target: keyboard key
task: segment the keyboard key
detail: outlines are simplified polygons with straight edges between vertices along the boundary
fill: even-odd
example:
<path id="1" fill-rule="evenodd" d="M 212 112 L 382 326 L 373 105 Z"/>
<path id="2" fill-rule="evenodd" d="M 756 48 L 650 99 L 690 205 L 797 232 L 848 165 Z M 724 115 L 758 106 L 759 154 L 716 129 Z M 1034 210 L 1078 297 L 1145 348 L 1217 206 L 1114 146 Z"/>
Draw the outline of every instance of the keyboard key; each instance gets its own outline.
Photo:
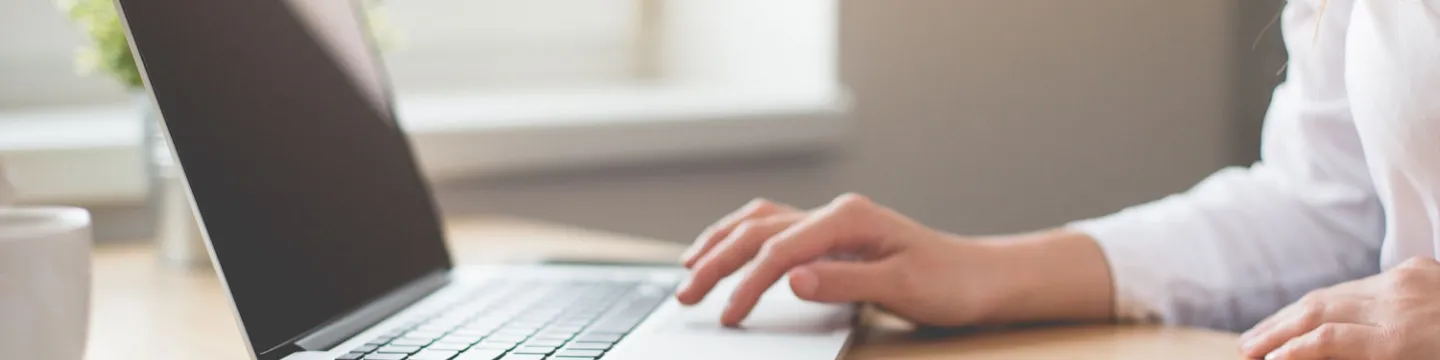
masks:
<path id="1" fill-rule="evenodd" d="M 506 327 L 495 331 L 494 334 L 501 334 L 516 335 L 527 336 L 532 334 L 539 330 L 538 328 L 532 327 Z"/>
<path id="2" fill-rule="evenodd" d="M 451 312 L 431 320 L 425 324 L 433 328 L 450 327 L 455 327 L 466 322 L 466 317 L 459 316 L 459 312 Z"/>
<path id="3" fill-rule="evenodd" d="M 364 357 L 363 360 L 402 360 L 409 355 L 407 354 L 397 354 L 377 353 L 373 353 L 375 354 L 370 354 Z"/>
<path id="4" fill-rule="evenodd" d="M 612 334 L 621 333 L 628 333 L 633 328 L 632 324 L 611 322 L 601 322 L 589 327 L 587 332 L 594 333 L 608 333 Z"/>
<path id="5" fill-rule="evenodd" d="M 488 331 L 502 326 L 506 323 L 506 319 L 478 318 L 460 326 L 463 329 L 475 329 Z"/>
<path id="6" fill-rule="evenodd" d="M 426 332 L 437 332 L 442 333 L 452 329 L 457 325 L 455 324 L 433 323 L 426 323 L 415 328 L 419 331 Z"/>
<path id="7" fill-rule="evenodd" d="M 568 314 L 555 318 L 549 323 L 554 324 L 571 324 L 569 325 L 592 322 L 599 316 L 589 316 L 582 314 Z"/>
<path id="8" fill-rule="evenodd" d="M 593 322 L 597 317 L 581 316 L 566 316 L 553 321 L 552 324 L 566 326 L 584 326 Z"/>
<path id="9" fill-rule="evenodd" d="M 599 350 L 562 350 L 554 353 L 553 355 L 557 357 L 597 357 L 601 356 L 603 352 Z"/>
<path id="10" fill-rule="evenodd" d="M 513 354 L 533 354 L 544 355 L 549 354 L 555 351 L 557 347 L 533 346 L 522 346 L 512 351 Z"/>
<path id="11" fill-rule="evenodd" d="M 480 336 L 468 336 L 454 335 L 450 335 L 439 339 L 437 342 L 461 343 L 468 344 L 472 344 L 480 341 L 482 337 Z"/>
<path id="12" fill-rule="evenodd" d="M 498 335 L 493 335 L 484 339 L 490 341 L 510 341 L 519 342 L 524 340 L 528 337 L 523 335 L 503 334 Z"/>
<path id="13" fill-rule="evenodd" d="M 574 333 L 558 332 L 546 332 L 544 333 L 539 333 L 532 336 L 531 335 L 531 339 L 548 340 L 567 340 L 574 336 Z"/>
<path id="14" fill-rule="evenodd" d="M 366 353 L 375 351 L 379 346 L 371 345 L 364 345 L 351 350 L 351 352 Z"/>
<path id="15" fill-rule="evenodd" d="M 572 342 L 564 346 L 564 349 L 587 350 L 608 350 L 613 344 L 606 342 Z"/>
<path id="16" fill-rule="evenodd" d="M 467 326 L 500 326 L 509 321 L 509 316 L 505 316 L 495 315 L 498 313 L 491 313 L 484 316 L 473 319 L 468 322 Z"/>
<path id="17" fill-rule="evenodd" d="M 463 327 L 459 328 L 452 332 L 452 334 L 461 335 L 473 335 L 484 336 L 492 334 L 496 330 L 500 328 L 492 326 L 493 327 Z"/>
<path id="18" fill-rule="evenodd" d="M 426 350 L 454 351 L 462 351 L 470 347 L 470 344 L 453 343 L 443 342 L 438 342 L 425 347 Z"/>
<path id="19" fill-rule="evenodd" d="M 546 316 L 544 317 L 530 317 L 520 318 L 508 324 L 508 326 L 534 328 L 544 327 L 554 316 Z"/>
<path id="20" fill-rule="evenodd" d="M 621 337 L 613 334 L 599 333 L 587 333 L 573 339 L 578 342 L 608 342 L 613 343 L 619 341 Z"/>
<path id="21" fill-rule="evenodd" d="M 334 360 L 358 360 L 362 358 L 365 354 L 356 352 L 352 352 L 339 356 Z"/>
<path id="22" fill-rule="evenodd" d="M 391 341 L 389 345 L 410 346 L 424 346 L 429 344 L 434 340 L 430 339 L 408 338 L 402 338 Z"/>
<path id="23" fill-rule="evenodd" d="M 371 340 L 364 345 L 382 346 L 386 344 L 394 339 L 394 337 L 386 336 L 382 336 Z"/>
<path id="24" fill-rule="evenodd" d="M 492 330 L 488 330 L 482 331 L 472 330 L 468 328 L 463 329 L 458 329 L 452 332 L 448 335 L 455 336 L 469 336 L 482 337 L 489 334 Z"/>
<path id="25" fill-rule="evenodd" d="M 557 318 L 555 323 L 559 323 L 563 320 L 568 320 L 572 323 L 583 321 L 592 322 L 604 315 L 599 312 L 580 312 L 578 313 L 570 313 Z"/>
<path id="26" fill-rule="evenodd" d="M 490 341 L 486 340 L 474 345 L 472 348 L 491 349 L 507 350 L 516 347 L 518 344 L 518 342 Z"/>
<path id="27" fill-rule="evenodd" d="M 508 355 L 499 360 L 543 360 L 545 356 L 541 355 L 514 354 Z"/>
<path id="28" fill-rule="evenodd" d="M 407 360 L 448 360 L 458 355 L 459 351 L 424 350 L 410 356 Z"/>
<path id="29" fill-rule="evenodd" d="M 634 316 L 621 314 L 621 315 L 611 316 L 596 322 L 595 326 L 591 327 L 613 326 L 616 327 L 617 331 L 627 331 L 643 320 L 643 316 Z"/>
<path id="30" fill-rule="evenodd" d="M 565 344 L 565 340 L 556 340 L 532 339 L 524 343 L 525 346 L 542 346 L 557 347 Z"/>
<path id="31" fill-rule="evenodd" d="M 421 349 L 419 346 L 388 345 L 387 345 L 376 350 L 377 353 L 388 353 L 409 354 L 417 352 Z"/>
<path id="32" fill-rule="evenodd" d="M 452 360 L 495 360 L 504 354 L 504 350 L 474 349 L 461 353 Z"/>
<path id="33" fill-rule="evenodd" d="M 425 331 L 418 330 L 412 331 L 406 333 L 403 337 L 404 338 L 433 340 L 441 337 L 446 334 L 442 331 Z"/>
<path id="34" fill-rule="evenodd" d="M 585 328 L 582 326 L 568 325 L 553 325 L 542 328 L 542 332 L 553 331 L 573 332 L 577 332 Z"/>

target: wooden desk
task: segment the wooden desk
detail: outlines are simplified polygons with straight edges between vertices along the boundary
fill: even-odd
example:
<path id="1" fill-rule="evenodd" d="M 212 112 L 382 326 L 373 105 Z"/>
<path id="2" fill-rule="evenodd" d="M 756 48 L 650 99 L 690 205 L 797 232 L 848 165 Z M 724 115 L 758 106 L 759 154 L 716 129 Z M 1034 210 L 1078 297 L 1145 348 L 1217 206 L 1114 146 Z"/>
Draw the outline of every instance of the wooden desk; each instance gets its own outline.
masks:
<path id="1" fill-rule="evenodd" d="M 92 323 L 87 354 L 87 360 L 191 360 L 195 359 L 236 360 L 248 359 L 227 300 L 212 270 L 185 271 L 163 267 L 156 259 L 153 247 L 146 245 L 99 246 L 95 251 Z M 1046 328 L 940 336 L 916 334 L 899 321 L 878 316 L 858 340 L 846 359 L 1157 359 L 1237 359 L 1234 335 L 1209 331 L 1142 326 L 1095 326 Z M 515 219 L 486 217 L 451 220 L 449 227 L 451 249 L 460 263 L 512 261 L 543 256 L 647 260 L 675 258 L 682 249 L 681 245 Z"/>

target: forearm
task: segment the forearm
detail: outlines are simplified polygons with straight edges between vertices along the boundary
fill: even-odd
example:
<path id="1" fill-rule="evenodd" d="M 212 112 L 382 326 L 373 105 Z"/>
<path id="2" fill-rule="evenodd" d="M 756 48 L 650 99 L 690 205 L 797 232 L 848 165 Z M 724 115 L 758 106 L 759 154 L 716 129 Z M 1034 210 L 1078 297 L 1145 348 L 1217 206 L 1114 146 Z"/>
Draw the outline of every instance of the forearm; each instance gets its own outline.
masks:
<path id="1" fill-rule="evenodd" d="M 1114 299 L 1115 292 L 1108 263 L 1100 247 L 1095 240 L 1082 233 L 1062 229 L 990 239 L 980 242 L 990 254 L 995 274 L 988 277 L 995 280 L 998 300 L 983 322 L 988 323 L 1045 322 L 1052 321 L 1107 321 L 1115 318 Z"/>

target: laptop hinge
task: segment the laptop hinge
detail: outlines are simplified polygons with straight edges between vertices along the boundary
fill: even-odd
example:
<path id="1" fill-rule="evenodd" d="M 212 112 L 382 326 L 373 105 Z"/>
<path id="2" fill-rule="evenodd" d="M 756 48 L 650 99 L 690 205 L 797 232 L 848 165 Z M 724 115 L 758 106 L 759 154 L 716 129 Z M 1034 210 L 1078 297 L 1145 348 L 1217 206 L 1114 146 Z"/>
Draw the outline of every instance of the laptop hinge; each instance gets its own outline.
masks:
<path id="1" fill-rule="evenodd" d="M 317 328 L 293 341 L 261 353 L 259 357 L 263 359 L 278 359 L 295 352 L 304 351 L 325 351 L 354 336 L 406 308 L 448 284 L 450 280 L 448 269 L 439 269 L 416 280 L 360 308 Z"/>

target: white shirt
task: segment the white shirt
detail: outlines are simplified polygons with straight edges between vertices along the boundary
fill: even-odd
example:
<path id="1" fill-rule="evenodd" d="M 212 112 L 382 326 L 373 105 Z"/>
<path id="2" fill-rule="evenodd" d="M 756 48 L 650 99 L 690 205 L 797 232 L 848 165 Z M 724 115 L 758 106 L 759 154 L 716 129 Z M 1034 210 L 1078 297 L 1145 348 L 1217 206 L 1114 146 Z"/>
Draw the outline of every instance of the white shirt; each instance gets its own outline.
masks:
<path id="1" fill-rule="evenodd" d="M 1109 262 L 1117 291 L 1117 311 L 1121 317 L 1242 331 L 1311 290 L 1379 273 L 1413 256 L 1440 257 L 1440 0 L 1290 0 L 1282 15 L 1282 26 L 1290 57 L 1286 82 L 1275 90 L 1263 133 L 1262 160 L 1250 167 L 1221 170 L 1188 192 L 1103 217 L 1070 225 L 1096 238 Z"/>

